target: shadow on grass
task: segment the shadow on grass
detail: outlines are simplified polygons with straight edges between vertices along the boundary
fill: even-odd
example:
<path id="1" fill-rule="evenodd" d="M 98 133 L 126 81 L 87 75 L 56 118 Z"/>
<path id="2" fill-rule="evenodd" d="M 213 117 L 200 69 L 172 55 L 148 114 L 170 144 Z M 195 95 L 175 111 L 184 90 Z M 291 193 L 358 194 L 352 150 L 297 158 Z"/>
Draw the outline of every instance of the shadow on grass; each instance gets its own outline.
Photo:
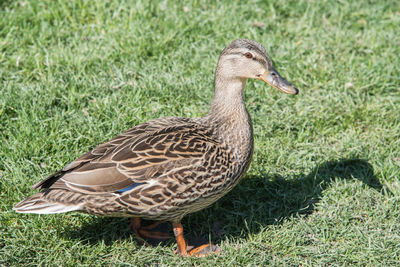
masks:
<path id="1" fill-rule="evenodd" d="M 275 174 L 266 174 L 263 176 L 248 176 L 225 198 L 220 201 L 219 206 L 219 210 L 213 209 L 216 215 L 224 212 L 231 214 L 230 218 L 225 218 L 230 215 L 222 216 L 218 216 L 216 222 L 220 225 L 215 226 L 215 222 L 210 222 L 212 232 L 218 239 L 219 235 L 218 230 L 222 227 L 226 228 L 221 230 L 230 236 L 246 236 L 247 232 L 258 232 L 264 225 L 279 224 L 283 219 L 295 216 L 311 214 L 314 210 L 315 204 L 319 201 L 324 190 L 331 186 L 331 183 L 338 179 L 354 180 L 355 179 L 362 181 L 364 187 L 370 187 L 382 193 L 386 190 L 374 174 L 373 167 L 366 160 L 360 159 L 343 159 L 341 160 L 326 162 L 317 166 L 313 171 L 308 174 L 301 174 L 288 178 Z M 209 214 L 212 221 L 213 219 L 213 214 Z M 242 225 L 241 229 L 238 225 Z"/>
<path id="2" fill-rule="evenodd" d="M 245 237 L 248 232 L 255 233 L 261 230 L 263 226 L 279 223 L 286 218 L 294 216 L 305 215 L 312 213 L 315 205 L 319 200 L 323 191 L 336 179 L 345 179 L 349 180 L 356 179 L 362 181 L 364 186 L 370 187 L 383 193 L 384 188 L 374 174 L 373 167 L 364 159 L 343 159 L 336 161 L 331 161 L 318 165 L 310 174 L 300 174 L 290 179 L 274 174 L 266 174 L 262 176 L 248 176 L 226 196 L 211 207 L 202 211 L 186 216 L 182 221 L 185 231 L 185 236 L 194 243 L 204 243 L 204 237 L 212 233 L 212 239 L 217 242 L 225 237 Z M 94 217 L 92 221 L 79 229 L 69 229 L 64 234 L 71 238 L 94 244 L 100 241 L 109 244 L 116 240 L 125 239 L 133 234 L 127 230 L 128 220 L 115 218 Z"/>

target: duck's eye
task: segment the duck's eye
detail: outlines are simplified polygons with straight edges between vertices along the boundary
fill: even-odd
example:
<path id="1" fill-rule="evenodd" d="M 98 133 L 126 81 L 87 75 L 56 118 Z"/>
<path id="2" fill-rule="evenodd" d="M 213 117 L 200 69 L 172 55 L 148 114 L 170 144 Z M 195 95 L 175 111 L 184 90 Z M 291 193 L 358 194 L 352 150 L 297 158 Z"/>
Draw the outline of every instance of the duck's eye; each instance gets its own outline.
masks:
<path id="1" fill-rule="evenodd" d="M 249 52 L 248 52 L 244 54 L 246 58 L 253 58 L 253 54 Z"/>

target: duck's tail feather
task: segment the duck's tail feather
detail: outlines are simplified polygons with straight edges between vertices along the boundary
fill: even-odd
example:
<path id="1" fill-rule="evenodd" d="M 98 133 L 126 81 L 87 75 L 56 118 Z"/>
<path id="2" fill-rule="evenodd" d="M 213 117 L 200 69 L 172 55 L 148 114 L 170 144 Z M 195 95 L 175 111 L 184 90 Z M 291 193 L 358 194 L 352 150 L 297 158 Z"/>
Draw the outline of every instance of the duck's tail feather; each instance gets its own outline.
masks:
<path id="1" fill-rule="evenodd" d="M 49 201 L 43 197 L 44 193 L 40 192 L 25 199 L 16 205 L 14 206 L 13 210 L 20 213 L 25 213 L 48 214 L 53 214 L 62 213 L 81 210 L 81 205 L 68 205 L 61 203 L 53 202 Z"/>

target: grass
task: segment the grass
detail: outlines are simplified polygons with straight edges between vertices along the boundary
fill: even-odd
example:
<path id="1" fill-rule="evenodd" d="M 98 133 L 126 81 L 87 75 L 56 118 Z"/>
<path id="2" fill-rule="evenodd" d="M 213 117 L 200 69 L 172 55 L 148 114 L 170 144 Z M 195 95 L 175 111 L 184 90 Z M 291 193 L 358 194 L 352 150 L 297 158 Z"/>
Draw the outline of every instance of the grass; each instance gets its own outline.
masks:
<path id="1" fill-rule="evenodd" d="M 0 265 L 124 266 L 129 265 L 257 265 L 288 266 L 396 265 L 400 260 L 400 81 L 400 6 L 394 1 L 220 1 L 162 1 L 149 4 L 144 1 L 44 1 L 0 1 Z M 29 187 L 96 145 L 141 122 L 164 116 L 201 116 L 207 113 L 213 92 L 213 73 L 219 53 L 229 42 L 238 38 L 250 38 L 262 43 L 270 54 L 281 74 L 302 90 L 298 96 L 286 96 L 257 81 L 249 81 L 246 91 L 246 102 L 253 120 L 255 135 L 255 151 L 252 164 L 246 176 L 236 188 L 212 207 L 186 217 L 183 222 L 187 237 L 206 237 L 222 247 L 224 253 L 200 259 L 176 257 L 173 253 L 174 241 L 155 247 L 142 247 L 128 230 L 126 219 L 97 217 L 76 213 L 44 216 L 15 214 L 12 210 L 13 205 L 33 192 Z"/>

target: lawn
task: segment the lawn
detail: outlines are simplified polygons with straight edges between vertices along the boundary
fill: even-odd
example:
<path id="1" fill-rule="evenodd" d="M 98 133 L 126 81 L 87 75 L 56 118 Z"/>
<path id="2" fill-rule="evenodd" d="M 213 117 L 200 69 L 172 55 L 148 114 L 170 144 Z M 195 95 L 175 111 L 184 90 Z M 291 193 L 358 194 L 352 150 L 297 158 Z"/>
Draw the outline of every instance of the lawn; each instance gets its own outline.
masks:
<path id="1" fill-rule="evenodd" d="M 396 265 L 400 260 L 400 7 L 397 1 L 277 1 L 153 1 L 92 1 L 86 0 L 60 1 L 5 1 L 0 2 L 0 266 L 60 265 L 65 266 L 193 265 L 226 266 L 260 265 L 287 266 Z M 30 187 L 90 149 L 135 125 L 154 118 L 169 116 L 197 117 L 207 114 L 213 93 L 213 74 L 219 54 L 226 45 L 236 38 L 254 39 L 265 46 L 280 73 L 300 89 L 299 96 L 287 96 L 259 81 L 249 81 L 246 88 L 246 103 L 253 120 L 255 136 L 255 149 L 251 167 L 241 183 L 225 197 L 209 208 L 187 216 L 183 221 L 187 238 L 205 237 L 220 246 L 224 252 L 203 258 L 181 258 L 172 253 L 176 242 L 172 240 L 155 247 L 142 246 L 127 229 L 127 219 L 105 218 L 76 213 L 53 215 L 16 214 L 12 209 L 13 205 L 34 192 Z"/>

